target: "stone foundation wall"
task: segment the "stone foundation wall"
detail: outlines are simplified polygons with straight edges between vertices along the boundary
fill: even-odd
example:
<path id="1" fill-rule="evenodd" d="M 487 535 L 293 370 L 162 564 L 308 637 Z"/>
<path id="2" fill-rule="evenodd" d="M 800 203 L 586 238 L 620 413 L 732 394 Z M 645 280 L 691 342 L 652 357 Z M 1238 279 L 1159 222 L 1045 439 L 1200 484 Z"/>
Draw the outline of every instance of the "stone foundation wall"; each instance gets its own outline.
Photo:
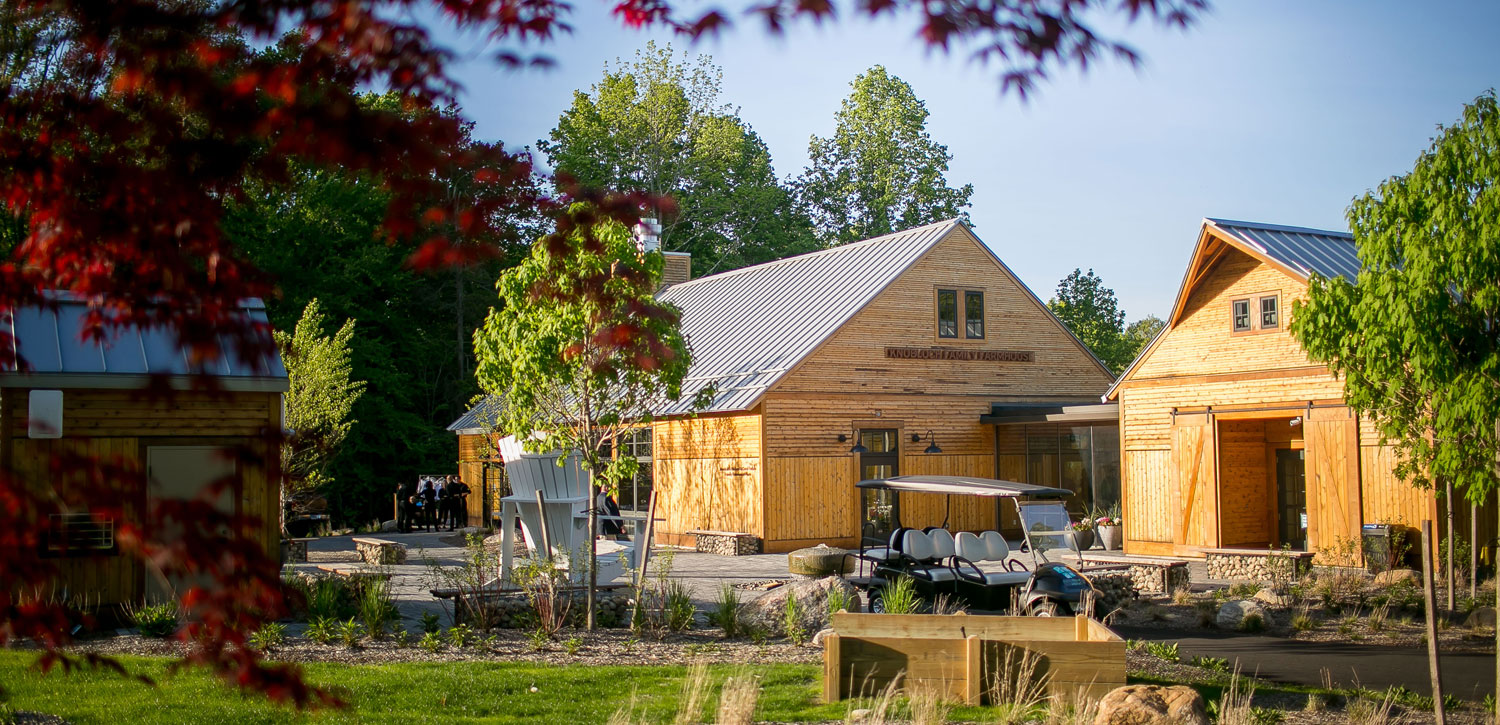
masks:
<path id="1" fill-rule="evenodd" d="M 700 533 L 695 535 L 695 551 L 726 556 L 740 556 L 758 554 L 762 553 L 762 542 L 760 538 L 751 536 Z"/>
<path id="2" fill-rule="evenodd" d="M 1205 563 L 1208 579 L 1270 581 L 1278 578 L 1291 579 L 1311 570 L 1313 554 L 1298 552 L 1289 553 L 1277 552 L 1210 552 L 1206 553 Z"/>
<path id="3" fill-rule="evenodd" d="M 365 563 L 373 565 L 383 565 L 404 564 L 407 559 L 407 549 L 404 544 L 389 542 L 380 543 L 374 542 L 360 542 L 356 541 L 356 548 L 359 555 Z"/>
<path id="4" fill-rule="evenodd" d="M 1098 594 L 1098 600 L 1095 605 L 1095 617 L 1101 617 L 1138 598 L 1138 592 L 1133 579 L 1127 569 L 1122 568 L 1118 570 L 1093 572 L 1086 573 Z"/>
<path id="5" fill-rule="evenodd" d="M 1116 561 L 1085 561 L 1088 566 L 1102 566 L 1121 569 L 1124 575 L 1129 578 L 1135 594 L 1167 595 L 1181 588 L 1186 588 L 1189 584 L 1189 574 L 1186 562 L 1174 562 L 1150 563 L 1140 562 L 1124 563 Z"/>

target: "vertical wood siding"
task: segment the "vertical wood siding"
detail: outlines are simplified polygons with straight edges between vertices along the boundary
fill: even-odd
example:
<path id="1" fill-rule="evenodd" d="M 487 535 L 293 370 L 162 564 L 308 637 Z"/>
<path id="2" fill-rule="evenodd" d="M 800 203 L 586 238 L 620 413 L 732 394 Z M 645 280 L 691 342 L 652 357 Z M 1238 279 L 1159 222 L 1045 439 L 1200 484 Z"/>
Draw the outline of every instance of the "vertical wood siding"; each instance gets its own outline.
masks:
<path id="1" fill-rule="evenodd" d="M 1222 503 L 1220 511 L 1222 525 L 1221 536 L 1222 545 L 1227 547 L 1246 546 L 1268 546 L 1272 540 L 1272 510 L 1276 501 L 1268 499 L 1267 482 L 1268 478 L 1265 427 L 1261 420 L 1226 420 L 1219 422 L 1219 489 Z"/>
<path id="2" fill-rule="evenodd" d="M 1145 542 L 1168 543 L 1173 542 L 1172 523 L 1176 517 L 1177 502 L 1173 495 L 1171 456 L 1168 450 L 1123 451 L 1122 475 L 1124 488 L 1122 492 L 1124 527 L 1129 542 Z"/>
<path id="3" fill-rule="evenodd" d="M 714 415 L 658 421 L 653 424 L 653 476 L 658 504 L 657 532 L 666 540 L 673 540 L 691 530 L 718 530 L 742 532 L 764 537 L 764 495 L 761 450 L 761 418 L 758 411 L 740 415 Z"/>
<path id="4" fill-rule="evenodd" d="M 1308 503 L 1308 546 L 1326 559 L 1334 552 L 1346 552 L 1345 558 L 1363 559 L 1358 554 L 1362 519 L 1357 422 L 1345 409 L 1318 409 L 1303 423 L 1306 439 L 1306 479 Z"/>
<path id="5" fill-rule="evenodd" d="M 1173 543 L 1186 550 L 1219 546 L 1218 493 L 1215 471 L 1216 440 L 1212 418 L 1206 415 L 1179 415 L 1174 422 L 1172 458 L 1175 473 L 1173 497 L 1177 503 L 1173 528 Z"/>

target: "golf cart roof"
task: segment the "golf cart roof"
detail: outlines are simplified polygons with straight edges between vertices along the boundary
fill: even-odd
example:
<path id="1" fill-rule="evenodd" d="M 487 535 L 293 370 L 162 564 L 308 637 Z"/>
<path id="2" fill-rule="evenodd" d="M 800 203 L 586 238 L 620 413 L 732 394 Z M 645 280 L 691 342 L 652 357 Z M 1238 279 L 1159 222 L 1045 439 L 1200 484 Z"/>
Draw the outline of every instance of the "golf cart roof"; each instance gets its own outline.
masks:
<path id="1" fill-rule="evenodd" d="M 931 475 L 910 475 L 883 479 L 869 479 L 858 482 L 855 487 L 871 489 L 882 489 L 909 492 L 1015 498 L 1027 497 L 1046 498 L 1062 498 L 1073 494 L 1071 490 L 1023 483 L 976 477 Z"/>

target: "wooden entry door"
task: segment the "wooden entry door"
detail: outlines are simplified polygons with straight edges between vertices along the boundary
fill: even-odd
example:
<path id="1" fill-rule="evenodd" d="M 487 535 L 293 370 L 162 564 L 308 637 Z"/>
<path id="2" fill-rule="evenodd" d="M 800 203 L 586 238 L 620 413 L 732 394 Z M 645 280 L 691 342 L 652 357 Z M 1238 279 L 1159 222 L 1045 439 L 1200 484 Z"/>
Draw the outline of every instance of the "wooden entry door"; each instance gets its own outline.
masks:
<path id="1" fill-rule="evenodd" d="M 1192 554 L 1201 549 L 1219 547 L 1219 513 L 1215 424 L 1210 414 L 1176 415 L 1172 429 L 1172 442 L 1174 518 L 1172 532 L 1173 542 L 1180 554 Z"/>
<path id="2" fill-rule="evenodd" d="M 1307 543 L 1310 550 L 1319 551 L 1328 563 L 1358 566 L 1362 561 L 1360 541 L 1362 520 L 1358 440 L 1358 423 L 1347 408 L 1313 408 L 1305 422 L 1307 492 L 1309 522 Z"/>
<path id="3" fill-rule="evenodd" d="M 884 546 L 900 522 L 899 497 L 896 492 L 887 490 L 859 489 L 861 508 L 861 538 L 865 546 Z M 895 477 L 899 475 L 899 433 L 893 429 L 866 429 L 861 431 L 859 441 L 867 450 L 859 455 L 859 480 Z"/>
<path id="4" fill-rule="evenodd" d="M 148 477 L 147 504 L 149 510 L 158 501 L 165 499 L 185 500 L 197 497 L 211 484 L 237 474 L 237 465 L 228 448 L 219 446 L 152 446 L 147 448 L 147 467 Z M 147 572 L 145 590 L 149 601 L 166 601 L 174 599 L 189 582 L 178 580 L 164 582 L 152 572 Z M 226 513 L 235 513 L 238 483 L 234 487 L 224 490 L 214 501 L 215 507 Z M 181 536 L 181 531 L 166 530 L 153 533 L 163 541 L 169 541 Z"/>
<path id="5" fill-rule="evenodd" d="M 1306 550 L 1307 541 L 1307 498 L 1304 454 L 1303 450 L 1279 449 L 1275 451 L 1277 491 L 1278 542 L 1297 550 Z"/>

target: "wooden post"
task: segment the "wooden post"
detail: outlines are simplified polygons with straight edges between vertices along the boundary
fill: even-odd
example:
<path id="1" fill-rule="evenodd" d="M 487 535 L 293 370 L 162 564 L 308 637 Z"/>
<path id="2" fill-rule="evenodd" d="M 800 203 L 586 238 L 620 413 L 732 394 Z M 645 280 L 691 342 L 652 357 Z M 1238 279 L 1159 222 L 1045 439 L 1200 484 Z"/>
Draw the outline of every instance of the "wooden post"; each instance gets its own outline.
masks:
<path id="1" fill-rule="evenodd" d="M 536 501 L 539 510 L 538 514 L 541 540 L 541 546 L 547 559 L 551 560 L 553 555 L 545 507 L 545 498 L 542 490 L 539 487 L 535 494 Z"/>
<path id="2" fill-rule="evenodd" d="M 1477 517 L 1478 513 L 1477 504 L 1471 502 L 1470 531 L 1470 556 L 1469 579 L 1469 596 L 1471 600 L 1477 599 L 1477 576 L 1478 554 L 1480 543 L 1478 539 Z"/>
<path id="3" fill-rule="evenodd" d="M 1436 620 L 1436 598 L 1433 575 L 1432 520 L 1424 520 L 1422 526 L 1422 548 L 1428 658 L 1436 725 L 1446 725 L 1442 690 L 1441 685 Z"/>
<path id="4" fill-rule="evenodd" d="M 972 707 L 981 705 L 984 688 L 982 658 L 983 642 L 978 635 L 969 635 L 966 639 L 965 704 Z"/>
<path id="5" fill-rule="evenodd" d="M 824 644 L 823 698 L 825 703 L 832 703 L 841 700 L 840 663 L 841 656 L 839 636 L 836 632 L 825 637 Z"/>

